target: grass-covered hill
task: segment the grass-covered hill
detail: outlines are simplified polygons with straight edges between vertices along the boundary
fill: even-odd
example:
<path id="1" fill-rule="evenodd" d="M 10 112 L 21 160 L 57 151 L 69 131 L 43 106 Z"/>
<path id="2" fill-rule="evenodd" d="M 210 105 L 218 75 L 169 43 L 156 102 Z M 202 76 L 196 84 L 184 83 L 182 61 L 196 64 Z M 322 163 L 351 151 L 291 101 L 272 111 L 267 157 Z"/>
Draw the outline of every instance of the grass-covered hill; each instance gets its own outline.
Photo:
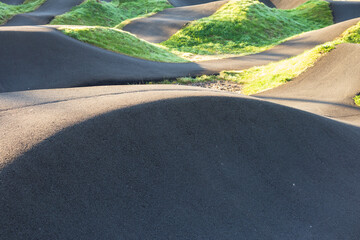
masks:
<path id="1" fill-rule="evenodd" d="M 212 16 L 195 21 L 174 35 L 168 40 L 163 43 L 163 45 L 173 50 L 198 54 L 246 54 L 259 52 L 277 44 L 287 38 L 303 32 L 312 30 L 324 27 L 333 23 L 331 11 L 328 2 L 319 0 L 312 0 L 294 9 L 288 10 L 282 10 L 268 7 L 256 0 L 232 0 L 220 9 Z"/>
<path id="2" fill-rule="evenodd" d="M 220 9 L 212 16 L 195 21 L 177 33 L 155 50 L 155 45 L 151 44 L 151 52 L 148 47 L 136 47 L 123 39 L 133 39 L 135 43 L 145 44 L 144 41 L 135 40 L 134 36 L 128 35 L 124 32 L 109 28 L 83 28 L 79 31 L 73 28 L 63 32 L 79 40 L 113 51 L 151 60 L 180 62 L 184 60 L 171 53 L 175 53 L 183 57 L 188 52 L 192 53 L 190 60 L 195 55 L 211 54 L 216 55 L 230 54 L 241 55 L 260 52 L 280 43 L 286 39 L 299 33 L 320 28 L 332 24 L 331 10 L 327 2 L 319 0 L 312 0 L 292 10 L 282 10 L 270 8 L 255 0 L 232 0 Z M 71 11 L 54 19 L 50 24 L 73 25 L 91 25 L 111 27 L 123 21 L 137 16 L 169 7 L 170 5 L 165 0 L 156 0 L 116 1 L 99 3 L 95 0 L 88 0 Z M 130 48 L 144 50 L 141 54 L 132 55 L 135 51 Z"/>
<path id="3" fill-rule="evenodd" d="M 228 82 L 237 84 L 235 90 L 241 91 L 241 93 L 249 95 L 254 94 L 277 87 L 290 81 L 294 78 L 298 76 L 312 66 L 323 56 L 332 50 L 338 45 L 344 43 L 349 43 L 360 44 L 360 21 L 358 24 L 350 28 L 342 34 L 339 38 L 332 41 L 316 47 L 297 56 L 278 62 L 274 62 L 264 66 L 255 67 L 242 71 L 222 71 L 219 75 L 203 76 L 195 78 L 182 78 L 174 82 L 180 84 L 196 84 L 194 85 L 205 83 Z M 354 97 L 355 103 L 360 106 L 360 94 Z M 169 83 L 169 81 L 165 81 L 165 83 Z"/>
<path id="4" fill-rule="evenodd" d="M 133 35 L 118 29 L 103 27 L 75 27 L 66 26 L 59 28 L 62 32 L 69 36 L 90 44 L 115 52 L 120 53 L 131 56 L 148 60 L 163 62 L 186 62 L 186 60 L 170 52 L 163 48 L 150 43 L 145 41 L 138 38 Z"/>
<path id="5" fill-rule="evenodd" d="M 115 28 L 120 22 L 140 16 L 144 16 L 172 7 L 167 0 L 114 0 L 109 2 L 93 0 L 86 0 L 68 12 L 55 18 L 50 24 L 57 25 L 83 25 L 83 27 L 77 26 L 64 26 L 59 29 L 65 34 L 84 42 L 115 52 L 143 59 L 162 62 L 187 62 L 183 57 L 188 53 L 195 55 L 242 55 L 256 53 L 272 47 L 291 37 L 307 31 L 321 28 L 332 24 L 332 16 L 330 7 L 328 2 L 321 0 L 311 0 L 294 9 L 284 10 L 268 7 L 257 0 L 231 0 L 211 16 L 193 22 L 186 26 L 168 40 L 159 45 L 146 42 L 129 33 Z M 359 25 L 350 30 L 339 40 L 320 46 L 301 55 L 293 58 L 265 66 L 252 68 L 241 72 L 225 71 L 218 76 L 207 76 L 179 79 L 177 83 L 216 81 L 220 80 L 234 82 L 241 85 L 242 92 L 246 94 L 252 94 L 281 85 L 303 72 L 325 53 L 333 49 L 335 45 L 344 42 L 360 43 Z M 27 0 L 21 5 L 9 5 L 0 3 L 0 21 L 5 21 L 15 14 L 33 11 L 47 0 Z"/>
<path id="6" fill-rule="evenodd" d="M 71 11 L 57 17 L 50 23 L 56 25 L 74 25 L 97 26 L 113 27 L 125 20 L 148 14 L 156 13 L 172 6 L 165 0 L 114 0 L 110 2 L 99 2 L 95 0 L 86 0 L 81 4 L 73 8 Z"/>
<path id="7" fill-rule="evenodd" d="M 154 45 L 138 39 L 133 35 L 112 28 L 126 20 L 151 14 L 172 7 L 167 0 L 114 0 L 109 2 L 93 0 L 86 0 L 81 4 L 76 6 L 70 11 L 53 19 L 50 24 L 55 25 L 103 26 L 95 28 L 91 27 L 77 28 L 61 28 L 64 33 L 79 40 L 116 52 L 150 60 L 169 62 L 183 62 L 185 57 L 190 55 L 189 60 L 201 55 L 242 55 L 260 52 L 280 43 L 288 38 L 303 32 L 320 28 L 332 24 L 332 16 L 328 2 L 320 0 L 312 0 L 292 10 L 281 10 L 274 8 L 270 8 L 256 0 L 231 0 L 211 16 L 191 23 L 160 45 Z M 0 20 L 5 21 L 15 14 L 34 10 L 47 0 L 27 0 L 25 3 L 17 6 L 0 4 Z"/>

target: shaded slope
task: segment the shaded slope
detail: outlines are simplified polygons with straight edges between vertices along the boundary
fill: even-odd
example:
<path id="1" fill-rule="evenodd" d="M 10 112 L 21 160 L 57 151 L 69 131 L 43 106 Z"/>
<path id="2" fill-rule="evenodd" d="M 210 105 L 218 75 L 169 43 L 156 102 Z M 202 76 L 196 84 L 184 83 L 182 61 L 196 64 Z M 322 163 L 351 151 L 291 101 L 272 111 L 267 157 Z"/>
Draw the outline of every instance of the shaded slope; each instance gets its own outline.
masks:
<path id="1" fill-rule="evenodd" d="M 36 10 L 32 12 L 23 14 L 16 15 L 5 24 L 7 26 L 11 26 L 32 25 L 40 25 L 47 24 L 57 15 L 64 14 L 62 13 L 69 11 L 73 7 L 83 2 L 83 0 L 48 0 Z"/>
<path id="2" fill-rule="evenodd" d="M 336 23 L 354 18 L 356 18 L 360 17 L 360 1 L 355 2 L 347 1 L 349 2 L 337 1 L 329 1 L 333 14 L 335 24 Z"/>
<path id="3" fill-rule="evenodd" d="M 170 4 L 171 4 L 176 7 L 180 7 L 194 5 L 203 4 L 211 2 L 215 2 L 219 0 L 168 0 Z"/>
<path id="4" fill-rule="evenodd" d="M 72 39 L 49 27 L 0 27 L 0 34 L 0 54 L 9 57 L 0 59 L 0 65 L 2 69 L 0 73 L 0 92 L 17 91 L 30 89 L 67 87 L 106 84 L 123 84 L 131 82 L 136 83 L 144 81 L 157 81 L 184 76 L 194 76 L 217 73 L 223 70 L 239 70 L 276 61 L 300 54 L 304 51 L 322 43 L 332 40 L 345 30 L 359 21 L 359 19 L 354 19 L 311 32 L 309 32 L 262 53 L 241 57 L 195 63 L 163 63 L 147 61 L 109 52 Z"/>
<path id="5" fill-rule="evenodd" d="M 356 94 L 360 92 L 360 44 L 342 44 L 319 60 L 313 67 L 290 82 L 280 87 L 255 95 L 258 97 L 263 98 L 285 105 L 298 108 L 318 114 L 346 121 L 360 126 L 360 108 L 355 106 L 353 98 Z"/>
<path id="6" fill-rule="evenodd" d="M 16 108 L 0 112 L 0 130 L 5 137 L 0 139 L 0 146 L 9 157 L 1 160 L 0 187 L 1 239 L 52 239 L 56 238 L 65 239 L 185 239 L 355 239 L 359 238 L 359 197 L 360 165 L 358 158 L 360 151 L 358 140 L 360 136 L 359 129 L 310 114 L 253 99 L 190 88 L 171 86 L 133 86 L 129 87 L 104 87 L 0 94 L 0 99 L 29 98 Z M 29 149 L 12 157 L 13 153 L 25 147 Z M 63 93 L 76 96 L 72 99 L 63 99 Z M 36 102 L 26 109 L 20 106 Z"/>
<path id="7" fill-rule="evenodd" d="M 210 3 L 193 6 L 179 7 L 165 10 L 147 18 L 143 18 L 132 21 L 132 22 L 124 27 L 123 30 L 130 32 L 134 34 L 138 37 L 154 43 L 159 43 L 165 41 L 191 21 L 210 16 L 216 11 L 223 5 L 229 1 L 225 0 L 223 1 L 218 1 Z"/>
<path id="8" fill-rule="evenodd" d="M 0 2 L 11 5 L 18 5 L 23 3 L 25 1 L 23 0 L 1 0 Z"/>
<path id="9" fill-rule="evenodd" d="M 4 27 L 0 29 L 0 36 L 2 44 L 0 47 L 0 53 L 12 58 L 0 58 L 0 64 L 4 71 L 0 71 L 0 92 L 32 89 L 37 88 L 48 88 L 80 86 L 89 85 L 118 83 L 139 82 L 143 80 L 153 80 L 176 76 L 180 76 L 188 72 L 195 74 L 204 72 L 201 67 L 193 63 L 185 64 L 158 63 L 134 58 L 104 50 L 81 42 L 73 39 L 51 28 L 43 27 Z"/>

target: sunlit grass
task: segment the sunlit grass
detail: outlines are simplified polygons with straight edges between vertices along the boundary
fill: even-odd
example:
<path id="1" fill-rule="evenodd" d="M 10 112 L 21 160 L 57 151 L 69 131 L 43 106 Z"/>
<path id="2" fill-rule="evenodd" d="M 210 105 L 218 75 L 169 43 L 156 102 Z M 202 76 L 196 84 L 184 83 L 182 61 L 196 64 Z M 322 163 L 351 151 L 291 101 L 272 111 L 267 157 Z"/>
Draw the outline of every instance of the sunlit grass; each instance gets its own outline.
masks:
<path id="1" fill-rule="evenodd" d="M 282 10 L 268 7 L 256 0 L 231 0 L 230 2 L 219 9 L 216 13 L 209 17 L 198 20 L 191 23 L 161 44 L 175 51 L 200 55 L 233 54 L 240 55 L 256 53 L 268 49 L 290 37 L 304 32 L 324 27 L 333 23 L 332 14 L 328 2 L 319 0 L 312 0 L 294 9 L 288 10 Z"/>
<path id="2" fill-rule="evenodd" d="M 154 61 L 165 62 L 186 62 L 187 60 L 183 59 L 160 47 L 140 39 L 129 33 L 116 29 L 104 27 L 67 27 L 65 26 L 59 29 L 67 35 L 76 39 L 111 51 L 123 54 L 130 56 Z"/>
<path id="3" fill-rule="evenodd" d="M 316 63 L 321 57 L 325 55 L 333 49 L 339 44 L 344 43 L 351 43 L 360 44 L 360 22 L 346 31 L 337 39 L 319 46 L 318 46 L 299 55 L 282 61 L 271 63 L 265 66 L 255 67 L 242 71 L 222 71 L 219 75 L 203 76 L 195 78 L 180 78 L 175 81 L 166 81 L 162 83 L 189 84 L 199 82 L 210 81 L 208 82 L 224 81 L 233 82 L 241 85 L 241 93 L 249 95 L 254 94 L 277 87 L 289 81 L 298 76 Z M 354 100 L 359 103 L 360 97 L 358 95 Z"/>
<path id="4" fill-rule="evenodd" d="M 57 17 L 50 23 L 56 25 L 73 25 L 96 26 L 100 26 L 113 27 L 126 20 L 129 19 L 164 10 L 171 7 L 167 0 L 114 0 L 110 2 L 98 2 L 95 0 L 86 0 L 85 2 L 75 7 L 70 11 Z"/>
<path id="5" fill-rule="evenodd" d="M 353 98 L 356 105 L 359 106 L 360 106 L 360 94 L 358 95 Z"/>

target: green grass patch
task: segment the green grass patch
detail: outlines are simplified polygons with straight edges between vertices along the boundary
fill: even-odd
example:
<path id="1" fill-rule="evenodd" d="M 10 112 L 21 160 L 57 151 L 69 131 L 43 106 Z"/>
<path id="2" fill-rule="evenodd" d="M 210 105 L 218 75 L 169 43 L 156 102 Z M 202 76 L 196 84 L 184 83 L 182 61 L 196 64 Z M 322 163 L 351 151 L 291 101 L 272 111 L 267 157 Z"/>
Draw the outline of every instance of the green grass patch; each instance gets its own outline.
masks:
<path id="1" fill-rule="evenodd" d="M 289 81 L 298 76 L 312 66 L 323 56 L 336 47 L 336 45 L 343 43 L 351 43 L 360 44 L 360 22 L 346 31 L 336 40 L 318 46 L 299 55 L 282 61 L 271 63 L 265 66 L 255 67 L 242 71 L 222 71 L 219 75 L 207 76 L 206 75 L 195 78 L 180 78 L 175 81 L 166 81 L 162 83 L 190 84 L 201 82 L 212 82 L 223 81 L 236 83 L 241 86 L 241 93 L 249 95 L 254 94 L 277 87 Z M 360 95 L 354 98 L 355 102 L 360 102 Z"/>
<path id="2" fill-rule="evenodd" d="M 359 106 L 360 106 L 360 94 L 358 95 L 353 98 L 356 105 Z"/>
<path id="3" fill-rule="evenodd" d="M 171 7 L 167 0 L 114 0 L 110 2 L 102 2 L 100 3 L 95 0 L 86 0 L 85 2 L 75 7 L 70 11 L 62 15 L 57 16 L 50 24 L 57 25 L 73 25 L 96 26 L 114 27 L 125 20 L 160 11 Z"/>
<path id="4" fill-rule="evenodd" d="M 345 42 L 351 43 L 355 43 L 359 44 L 360 42 L 360 22 L 354 26 L 350 28 L 342 34 L 342 41 Z"/>
<path id="5" fill-rule="evenodd" d="M 320 0 L 312 0 L 294 9 L 288 10 L 282 10 L 268 7 L 256 0 L 231 0 L 210 17 L 204 18 L 193 22 L 175 34 L 168 40 L 161 44 L 175 51 L 186 52 L 201 55 L 224 54 L 235 54 L 240 55 L 256 53 L 268 49 L 290 37 L 304 32 L 321 28 L 329 25 L 333 23 L 333 18 L 328 2 Z"/>
<path id="6" fill-rule="evenodd" d="M 63 27 L 59 29 L 67 35 L 74 38 L 87 43 L 115 52 L 135 57 L 154 61 L 165 62 L 186 62 L 187 60 L 183 59 L 172 53 L 160 47 L 155 45 L 139 39 L 133 35 L 123 31 L 111 28 L 101 27 Z"/>
<path id="7" fill-rule="evenodd" d="M 20 14 L 30 12 L 35 10 L 45 2 L 47 0 L 25 0 L 23 4 L 17 5 L 9 5 L 0 2 L 0 25 L 5 23 L 14 16 L 18 14 Z"/>
<path id="8" fill-rule="evenodd" d="M 249 95 L 261 92 L 282 85 L 306 70 L 316 62 L 318 58 L 334 48 L 334 44 L 324 44 L 295 57 L 281 61 L 268 64 L 268 65 L 256 67 L 241 71 L 222 71 L 219 75 L 205 76 L 207 75 L 195 78 L 180 78 L 171 83 L 186 84 L 191 84 L 191 83 L 208 81 L 213 82 L 222 81 L 229 82 L 233 82 L 241 85 L 241 93 Z M 163 82 L 167 84 L 171 82 Z"/>

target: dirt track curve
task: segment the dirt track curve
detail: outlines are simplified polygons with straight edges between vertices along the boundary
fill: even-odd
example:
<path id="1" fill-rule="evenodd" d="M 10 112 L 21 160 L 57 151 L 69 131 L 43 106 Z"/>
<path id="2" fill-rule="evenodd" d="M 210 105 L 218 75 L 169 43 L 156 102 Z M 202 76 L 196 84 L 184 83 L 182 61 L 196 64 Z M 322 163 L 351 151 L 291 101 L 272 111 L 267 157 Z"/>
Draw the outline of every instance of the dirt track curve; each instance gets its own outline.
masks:
<path id="1" fill-rule="evenodd" d="M 211 15 L 223 5 L 229 1 L 228 0 L 222 1 L 206 1 L 210 3 L 191 6 L 171 8 L 147 18 L 141 18 L 133 21 L 124 27 L 123 30 L 133 33 L 138 37 L 153 43 L 159 43 L 165 41 L 191 21 L 206 17 Z M 337 23 L 351 19 L 360 17 L 360 2 L 347 2 L 329 1 L 333 14 L 335 23 Z M 259 0 L 269 7 L 276 7 L 282 9 L 290 9 L 298 6 L 306 2 L 306 0 L 289 1 L 287 0 Z M 183 2 L 185 6 L 187 2 Z"/>
<path id="2" fill-rule="evenodd" d="M 274 102 L 312 112 L 316 114 L 342 120 L 360 126 L 360 108 L 355 105 L 352 98 L 360 92 L 360 44 L 342 44 L 318 61 L 315 66 L 287 84 L 277 88 L 261 93 L 255 96 Z"/>
<path id="3" fill-rule="evenodd" d="M 9 154 L 0 160 L 5 165 L 0 174 L 1 239 L 28 239 L 35 235 L 37 239 L 210 239 L 332 239 L 334 235 L 344 239 L 356 239 L 359 235 L 358 223 L 360 208 L 358 201 L 360 194 L 358 183 L 360 179 L 359 145 L 360 129 L 304 112 L 241 96 L 177 86 L 117 86 L 74 89 L 48 90 L 1 94 L 0 108 L 8 110 L 0 112 L 0 131 L 4 135 L 0 140 L 0 147 Z"/>
<path id="4" fill-rule="evenodd" d="M 195 5 L 204 4 L 212 2 L 216 2 L 218 0 L 168 0 L 170 4 L 171 4 L 175 7 L 179 7 Z"/>
<path id="5" fill-rule="evenodd" d="M 360 160 L 360 126 L 360 111 L 350 100 L 360 89 L 360 45 L 342 44 L 319 61 L 310 69 L 288 84 L 273 90 L 251 97 L 200 88 L 172 85 L 84 86 L 131 83 L 184 76 L 217 73 L 222 70 L 239 70 L 291 57 L 337 37 L 345 30 L 360 21 L 357 18 L 304 34 L 262 53 L 249 56 L 194 63 L 161 63 L 138 59 L 104 50 L 67 37 L 54 27 L 40 26 L 18 26 L 0 27 L 0 56 L 0 76 L 0 239 L 110 239 L 229 239 L 360 240 Z M 174 0 L 171 2 L 185 5 L 189 0 Z M 333 120 L 327 117 L 348 122 L 352 125 Z"/>
<path id="6" fill-rule="evenodd" d="M 179 7 L 167 9 L 159 13 L 154 15 L 147 18 L 142 18 L 133 21 L 129 24 L 124 27 L 123 30 L 130 32 L 140 38 L 153 43 L 159 43 L 165 41 L 191 21 L 197 20 L 201 18 L 207 17 L 211 15 L 217 11 L 220 7 L 228 2 L 228 0 L 221 1 L 217 1 L 198 5 L 190 6 Z"/>
<path id="7" fill-rule="evenodd" d="M 317 45 L 334 39 L 349 27 L 357 23 L 360 19 L 354 19 L 318 30 L 306 33 L 269 50 L 258 54 L 240 57 L 194 63 L 162 63 L 143 60 L 107 51 L 70 38 L 50 27 L 31 26 L 15 27 L 0 27 L 0 34 L 0 54 L 9 58 L 0 58 L 0 66 L 4 69 L 0 73 L 0 92 L 67 87 L 97 85 L 135 83 L 146 81 L 157 81 L 185 76 L 195 76 L 205 74 L 213 74 L 227 69 L 239 70 L 280 60 L 297 55 Z"/>
<path id="8" fill-rule="evenodd" d="M 12 26 L 33 25 L 42 25 L 47 24 L 56 16 L 64 13 L 68 11 L 73 7 L 83 2 L 83 0 L 48 0 L 36 10 L 30 13 L 20 14 L 15 16 L 6 23 L 5 22 L 5 26 Z"/>

